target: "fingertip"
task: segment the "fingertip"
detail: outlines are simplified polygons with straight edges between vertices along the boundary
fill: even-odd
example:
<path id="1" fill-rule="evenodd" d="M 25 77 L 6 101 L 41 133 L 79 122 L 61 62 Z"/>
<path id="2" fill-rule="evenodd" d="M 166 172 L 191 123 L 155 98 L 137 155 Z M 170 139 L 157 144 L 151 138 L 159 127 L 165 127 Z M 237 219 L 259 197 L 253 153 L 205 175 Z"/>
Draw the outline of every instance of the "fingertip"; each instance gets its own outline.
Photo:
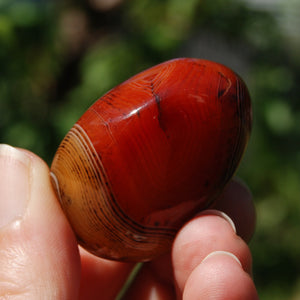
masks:
<path id="1" fill-rule="evenodd" d="M 241 238 L 237 236 L 232 226 L 231 222 L 228 222 L 228 219 L 214 211 L 207 211 L 198 216 L 186 224 L 179 232 L 174 242 L 172 252 L 172 257 L 175 277 L 179 290 L 183 291 L 186 282 L 194 268 L 198 266 L 208 254 L 217 251 L 226 251 L 234 254 L 242 262 L 243 266 L 247 272 L 251 273 L 252 260 L 250 251 L 246 243 Z"/>
<path id="2" fill-rule="evenodd" d="M 222 211 L 228 215 L 233 221 L 236 226 L 237 234 L 241 237 L 247 242 L 250 241 L 255 231 L 256 221 L 256 213 L 255 206 L 253 202 L 252 194 L 250 190 L 246 184 L 242 180 L 238 178 L 234 178 L 226 187 L 222 195 L 216 201 L 212 208 Z"/>
<path id="3" fill-rule="evenodd" d="M 5 146 L 10 151 L 4 155 L 9 155 L 9 159 L 6 158 L 6 167 L 11 170 L 10 181 L 5 193 L 9 200 L 13 198 L 17 205 L 27 203 L 22 215 L 14 219 L 1 230 L 0 249 L 0 278 L 1 292 L 0 297 L 10 294 L 26 295 L 35 300 L 42 295 L 47 298 L 51 298 L 55 295 L 62 299 L 76 298 L 78 293 L 74 287 L 79 286 L 80 264 L 78 248 L 74 235 L 62 211 L 53 191 L 49 177 L 49 170 L 45 162 L 29 151 Z M 27 167 L 25 173 L 14 167 L 20 164 Z M 0 189 L 1 197 L 4 189 Z M 29 163 L 24 164 L 25 160 Z"/>
<path id="4" fill-rule="evenodd" d="M 22 219 L 28 206 L 30 189 L 30 180 L 31 160 L 27 155 L 8 145 L 0 145 L 0 192 L 1 196 L 0 207 L 0 229 L 4 229 L 5 227 L 18 220 Z"/>
<path id="5" fill-rule="evenodd" d="M 196 299 L 206 299 L 239 300 L 241 299 L 246 300 L 254 300 L 258 299 L 256 288 L 249 274 L 244 271 L 241 263 L 235 255 L 229 252 L 223 251 L 216 251 L 209 254 L 191 273 L 185 285 L 183 293 L 183 299 L 187 299 L 191 300 Z"/>

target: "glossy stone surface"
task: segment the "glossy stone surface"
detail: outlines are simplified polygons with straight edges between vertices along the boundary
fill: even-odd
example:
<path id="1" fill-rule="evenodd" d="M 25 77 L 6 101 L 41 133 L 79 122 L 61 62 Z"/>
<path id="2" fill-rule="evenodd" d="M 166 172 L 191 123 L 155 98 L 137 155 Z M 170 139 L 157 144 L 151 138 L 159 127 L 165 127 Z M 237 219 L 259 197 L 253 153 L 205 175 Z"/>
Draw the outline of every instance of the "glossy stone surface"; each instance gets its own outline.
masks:
<path id="1" fill-rule="evenodd" d="M 96 255 L 111 259 L 126 261 L 142 261 L 149 260 L 169 250 L 176 232 L 183 224 L 196 213 L 209 206 L 220 193 L 235 172 L 247 144 L 251 129 L 251 106 L 249 94 L 243 81 L 233 71 L 222 65 L 204 60 L 184 58 L 168 61 L 147 70 L 133 77 L 111 90 L 97 101 L 88 109 L 65 137 L 56 154 L 51 168 L 53 181 L 63 208 L 78 238 L 80 244 Z"/>

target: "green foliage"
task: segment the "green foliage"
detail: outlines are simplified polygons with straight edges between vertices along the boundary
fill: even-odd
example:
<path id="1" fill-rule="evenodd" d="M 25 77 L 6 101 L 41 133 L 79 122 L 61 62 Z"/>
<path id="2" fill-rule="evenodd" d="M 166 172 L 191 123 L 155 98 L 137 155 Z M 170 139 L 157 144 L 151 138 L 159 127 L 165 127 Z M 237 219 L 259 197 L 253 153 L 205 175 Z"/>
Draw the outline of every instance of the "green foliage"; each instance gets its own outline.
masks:
<path id="1" fill-rule="evenodd" d="M 254 260 L 254 275 L 261 299 L 296 299 L 300 293 L 300 243 L 298 239 L 300 232 L 300 187 L 300 103 L 299 98 L 300 58 L 299 45 L 284 32 L 277 19 L 267 12 L 248 7 L 239 0 L 186 0 L 137 0 L 127 1 L 107 11 L 99 11 L 85 2 L 66 0 L 60 2 L 24 0 L 0 0 L 0 142 L 29 149 L 41 156 L 50 164 L 56 148 L 64 135 L 90 104 L 112 87 L 138 72 L 161 61 L 181 55 L 191 56 L 200 36 L 208 33 L 212 41 L 221 36 L 225 48 L 236 49 L 231 55 L 241 56 L 246 67 L 243 75 L 248 85 L 253 101 L 254 123 L 252 137 L 238 174 L 250 185 L 256 203 L 258 218 L 257 231 L 251 244 Z M 230 66 L 231 61 L 222 55 L 222 49 L 211 49 L 220 55 L 216 59 Z M 200 43 L 203 50 L 205 45 Z"/>

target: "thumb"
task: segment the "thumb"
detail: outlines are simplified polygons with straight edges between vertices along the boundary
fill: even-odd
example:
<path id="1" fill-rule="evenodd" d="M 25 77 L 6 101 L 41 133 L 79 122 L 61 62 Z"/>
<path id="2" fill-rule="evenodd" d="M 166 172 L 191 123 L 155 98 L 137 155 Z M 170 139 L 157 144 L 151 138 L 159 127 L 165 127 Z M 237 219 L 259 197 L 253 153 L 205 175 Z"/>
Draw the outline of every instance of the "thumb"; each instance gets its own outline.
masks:
<path id="1" fill-rule="evenodd" d="M 80 262 L 76 240 L 63 214 L 52 190 L 49 178 L 49 170 L 46 164 L 36 156 L 28 151 L 16 149 L 6 145 L 0 145 L 0 299 L 76 299 L 78 295 L 80 275 Z"/>

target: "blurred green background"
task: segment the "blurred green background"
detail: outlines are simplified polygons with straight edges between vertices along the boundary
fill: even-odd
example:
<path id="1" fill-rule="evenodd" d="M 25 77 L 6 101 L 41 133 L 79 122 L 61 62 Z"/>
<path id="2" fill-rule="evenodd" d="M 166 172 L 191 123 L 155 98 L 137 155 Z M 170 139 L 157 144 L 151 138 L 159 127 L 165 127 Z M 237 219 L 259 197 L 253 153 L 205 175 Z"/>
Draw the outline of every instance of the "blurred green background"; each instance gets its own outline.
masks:
<path id="1" fill-rule="evenodd" d="M 244 78 L 252 95 L 254 115 L 254 128 L 249 146 L 238 173 L 248 184 L 253 192 L 258 214 L 257 232 L 251 243 L 254 261 L 254 277 L 261 299 L 300 299 L 300 95 L 300 0 L 213 0 L 84 0 L 63 0 L 59 1 L 35 0 L 0 0 L 0 142 L 29 149 L 39 155 L 50 164 L 58 144 L 72 125 L 93 102 L 112 87 L 145 68 L 174 57 L 196 57 L 210 59 L 224 64 L 232 68 Z"/>

